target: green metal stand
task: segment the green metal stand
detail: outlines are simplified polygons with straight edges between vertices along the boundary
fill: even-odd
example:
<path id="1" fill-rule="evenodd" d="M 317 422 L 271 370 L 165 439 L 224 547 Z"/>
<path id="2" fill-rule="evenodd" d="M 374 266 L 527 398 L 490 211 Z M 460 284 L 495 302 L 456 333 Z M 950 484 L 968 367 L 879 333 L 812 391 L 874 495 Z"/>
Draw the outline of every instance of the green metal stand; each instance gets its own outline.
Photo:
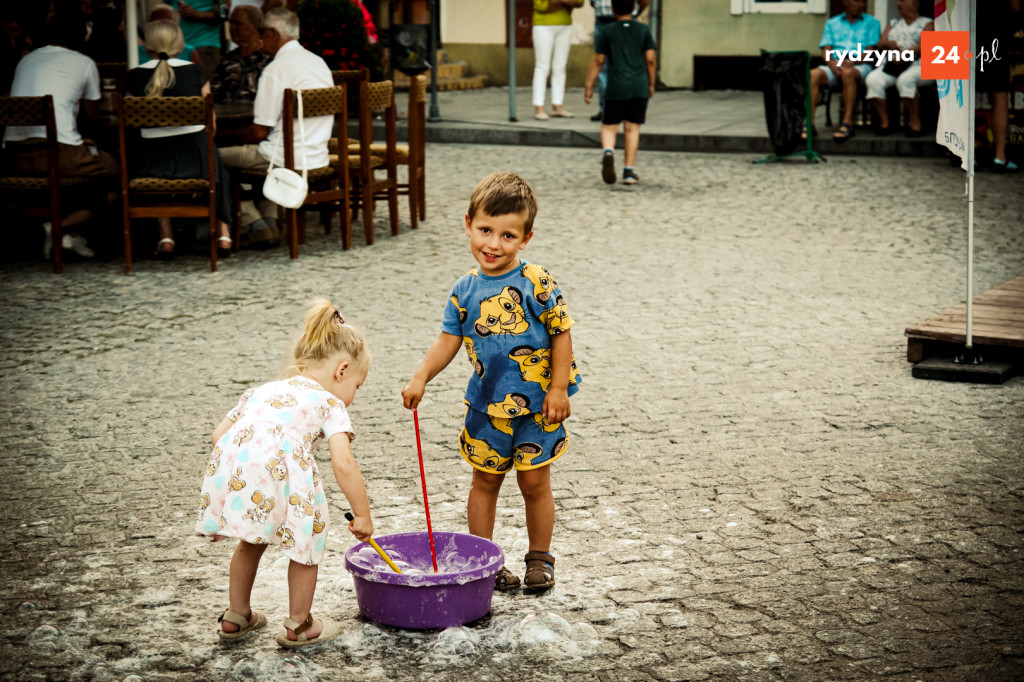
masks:
<path id="1" fill-rule="evenodd" d="M 820 161 L 827 162 L 826 158 L 812 149 L 813 127 L 812 100 L 810 84 L 810 54 L 805 52 L 806 58 L 806 102 L 805 106 L 806 116 L 805 120 L 806 138 L 806 149 L 804 150 L 784 155 L 771 155 L 754 161 L 753 163 L 768 163 L 796 157 L 804 157 L 806 161 L 816 163 Z"/>

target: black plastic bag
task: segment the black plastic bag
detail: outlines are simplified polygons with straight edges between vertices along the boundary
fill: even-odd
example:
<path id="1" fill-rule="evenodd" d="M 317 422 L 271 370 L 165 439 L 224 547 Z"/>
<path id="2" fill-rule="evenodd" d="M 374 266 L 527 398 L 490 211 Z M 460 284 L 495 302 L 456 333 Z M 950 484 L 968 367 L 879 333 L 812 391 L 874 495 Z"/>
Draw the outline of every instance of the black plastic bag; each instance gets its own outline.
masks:
<path id="1" fill-rule="evenodd" d="M 759 73 L 763 86 L 767 127 L 776 155 L 781 156 L 792 153 L 800 143 L 807 144 L 799 137 L 806 119 L 807 73 L 809 55 L 806 51 L 784 52 L 769 52 L 761 50 L 762 64 Z"/>

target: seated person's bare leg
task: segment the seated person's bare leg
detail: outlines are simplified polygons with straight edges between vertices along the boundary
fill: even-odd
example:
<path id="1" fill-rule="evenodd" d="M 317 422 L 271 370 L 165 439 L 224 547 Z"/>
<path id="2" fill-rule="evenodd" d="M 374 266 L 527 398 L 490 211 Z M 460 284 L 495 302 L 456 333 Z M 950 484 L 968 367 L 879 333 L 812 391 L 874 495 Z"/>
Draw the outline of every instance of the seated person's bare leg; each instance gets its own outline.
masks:
<path id="1" fill-rule="evenodd" d="M 919 96 L 915 96 L 914 98 L 904 98 L 902 101 L 908 113 L 908 124 L 911 130 L 918 132 L 922 129 L 922 124 L 919 113 Z"/>
<path id="2" fill-rule="evenodd" d="M 822 87 L 828 87 L 828 78 L 826 72 L 819 68 L 816 68 L 811 71 L 810 85 L 811 93 L 811 106 L 810 119 L 813 125 L 816 108 L 818 102 L 820 89 Z"/>
<path id="3" fill-rule="evenodd" d="M 884 130 L 888 129 L 890 125 L 886 103 L 886 99 L 875 98 L 870 100 L 875 110 L 879 123 L 880 128 Z"/>
<path id="4" fill-rule="evenodd" d="M 842 79 L 842 86 L 844 105 L 842 122 L 852 126 L 857 97 L 858 85 L 861 79 L 859 71 L 851 65 L 842 69 L 841 73 Z"/>

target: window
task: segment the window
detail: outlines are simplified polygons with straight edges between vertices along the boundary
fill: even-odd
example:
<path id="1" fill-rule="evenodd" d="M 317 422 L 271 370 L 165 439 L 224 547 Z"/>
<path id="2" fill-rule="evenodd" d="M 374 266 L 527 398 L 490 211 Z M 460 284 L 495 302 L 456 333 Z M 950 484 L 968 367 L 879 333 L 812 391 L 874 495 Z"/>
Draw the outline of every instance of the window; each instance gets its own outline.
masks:
<path id="1" fill-rule="evenodd" d="M 768 14 L 802 13 L 817 14 L 825 14 L 827 10 L 826 0 L 730 0 L 730 10 L 733 15 L 764 13 Z"/>

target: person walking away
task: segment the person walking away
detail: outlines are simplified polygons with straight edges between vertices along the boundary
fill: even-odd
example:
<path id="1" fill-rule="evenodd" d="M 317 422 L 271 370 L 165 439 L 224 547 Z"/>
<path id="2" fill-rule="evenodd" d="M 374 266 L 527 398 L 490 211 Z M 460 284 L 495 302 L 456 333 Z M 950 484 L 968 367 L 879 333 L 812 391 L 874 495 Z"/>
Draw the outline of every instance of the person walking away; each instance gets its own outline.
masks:
<path id="1" fill-rule="evenodd" d="M 612 4 L 617 20 L 603 29 L 595 48 L 595 55 L 584 87 L 584 101 L 589 104 L 593 95 L 593 86 L 604 66 L 608 64 L 608 82 L 601 129 L 602 153 L 602 179 L 608 184 L 615 184 L 614 149 L 618 128 L 621 123 L 624 129 L 624 155 L 623 184 L 632 185 L 639 182 L 639 176 L 634 169 L 639 145 L 640 128 L 646 121 L 646 112 L 649 101 L 654 94 L 657 63 L 655 42 L 648 26 L 636 20 L 632 14 L 635 7 L 633 0 L 613 0 Z"/>

